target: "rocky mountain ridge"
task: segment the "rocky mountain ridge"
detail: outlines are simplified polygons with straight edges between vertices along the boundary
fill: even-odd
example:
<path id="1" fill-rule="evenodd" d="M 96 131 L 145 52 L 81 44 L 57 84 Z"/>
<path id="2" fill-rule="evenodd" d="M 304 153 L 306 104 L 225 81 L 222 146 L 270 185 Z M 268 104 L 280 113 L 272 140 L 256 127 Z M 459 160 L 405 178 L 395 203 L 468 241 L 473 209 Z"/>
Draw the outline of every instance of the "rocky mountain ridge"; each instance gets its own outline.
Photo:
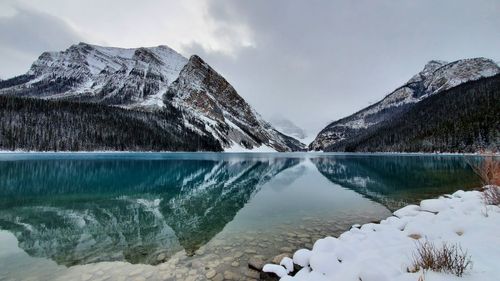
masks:
<path id="1" fill-rule="evenodd" d="M 230 147 L 239 146 L 246 148 L 265 146 L 269 148 L 274 148 L 280 151 L 286 151 L 290 147 L 301 148 L 301 143 L 277 131 L 267 122 L 263 120 L 260 116 L 236 91 L 225 79 L 199 57 L 194 54 L 181 72 L 178 79 L 172 83 L 164 97 L 164 102 L 173 104 L 176 108 L 180 108 L 192 116 L 194 120 L 204 120 L 205 129 L 211 132 L 215 137 L 221 141 L 223 147 Z M 268 143 L 262 142 L 269 139 Z"/>
<path id="2" fill-rule="evenodd" d="M 354 137 L 364 132 L 368 129 L 380 123 L 390 119 L 408 110 L 416 104 L 429 97 L 470 81 L 474 81 L 482 78 L 494 76 L 500 72 L 500 68 L 494 61 L 484 58 L 473 58 L 460 60 L 449 63 L 442 61 L 431 61 L 426 64 L 423 70 L 414 76 L 405 84 L 392 92 L 380 101 L 347 117 L 334 122 L 330 124 L 321 131 L 313 142 L 309 145 L 309 149 L 318 151 L 334 149 L 335 144 Z"/>
<path id="3" fill-rule="evenodd" d="M 12 92 L 17 95 L 56 99 L 76 100 L 102 103 L 110 105 L 119 105 L 127 107 L 134 107 L 143 105 L 150 108 L 163 105 L 161 96 L 169 85 L 175 80 L 187 61 L 183 56 L 166 46 L 147 48 L 128 49 L 109 47 L 104 47 L 82 43 L 78 43 L 61 52 L 44 52 L 32 65 L 29 71 L 24 75 L 17 77 L 20 81 L 11 87 L 2 88 L 1 93 Z"/>
<path id="4" fill-rule="evenodd" d="M 183 114 L 182 123 L 179 127 L 186 127 L 208 138 L 215 138 L 224 150 L 251 150 L 288 151 L 304 150 L 304 144 L 277 131 L 250 106 L 224 78 L 199 57 L 195 55 L 188 59 L 166 46 L 129 49 L 97 46 L 84 43 L 78 43 L 61 52 L 45 52 L 36 60 L 26 74 L 0 82 L 0 95 L 6 95 L 56 100 L 95 103 L 148 112 L 153 112 L 175 108 Z"/>

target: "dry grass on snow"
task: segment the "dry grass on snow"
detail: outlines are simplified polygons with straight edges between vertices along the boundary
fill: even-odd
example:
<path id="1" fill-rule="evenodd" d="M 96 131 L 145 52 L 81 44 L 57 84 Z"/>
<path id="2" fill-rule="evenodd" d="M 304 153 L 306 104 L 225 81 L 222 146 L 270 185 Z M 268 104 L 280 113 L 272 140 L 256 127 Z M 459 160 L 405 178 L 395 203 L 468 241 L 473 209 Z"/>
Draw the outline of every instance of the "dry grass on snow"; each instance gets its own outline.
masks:
<path id="1" fill-rule="evenodd" d="M 500 157 L 495 155 L 492 153 L 484 153 L 482 159 L 478 161 L 471 161 L 473 160 L 466 161 L 473 170 L 481 179 L 482 183 L 487 186 L 483 191 L 483 194 L 486 204 L 495 205 L 500 205 Z"/>
<path id="2" fill-rule="evenodd" d="M 422 270 L 431 270 L 437 272 L 451 273 L 459 277 L 461 277 L 466 270 L 472 267 L 472 263 L 471 258 L 465 250 L 464 252 L 459 244 L 451 244 L 443 243 L 441 247 L 437 247 L 432 242 L 426 241 L 417 243 L 417 248 L 413 255 L 413 262 L 410 272 L 416 272 Z"/>
<path id="3" fill-rule="evenodd" d="M 478 176 L 480 177 L 484 185 L 493 185 L 500 186 L 500 156 L 497 156 L 491 153 L 482 154 L 483 158 L 479 161 L 475 161 L 469 160 L 467 162 Z"/>
<path id="4" fill-rule="evenodd" d="M 498 186 L 491 185 L 486 187 L 483 192 L 483 196 L 486 203 L 486 204 L 491 205 L 500 205 L 500 187 Z"/>

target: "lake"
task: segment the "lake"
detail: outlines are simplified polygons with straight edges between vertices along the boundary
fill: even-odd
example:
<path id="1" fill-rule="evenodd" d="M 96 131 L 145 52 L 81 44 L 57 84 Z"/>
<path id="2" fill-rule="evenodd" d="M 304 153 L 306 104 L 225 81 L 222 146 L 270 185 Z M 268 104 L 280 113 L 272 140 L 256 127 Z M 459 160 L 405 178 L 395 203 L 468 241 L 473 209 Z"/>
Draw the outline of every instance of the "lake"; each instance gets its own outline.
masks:
<path id="1" fill-rule="evenodd" d="M 312 247 L 314 240 L 327 236 L 336 236 L 349 229 L 351 225 L 378 221 L 388 216 L 399 207 L 460 189 L 469 189 L 480 186 L 480 182 L 466 163 L 466 156 L 442 155 L 282 153 L 46 153 L 2 153 L 0 157 L 0 280 L 169 280 L 217 280 L 228 274 L 236 279 L 257 277 L 247 266 L 248 260 L 254 258 L 267 260 L 279 254 L 292 252 L 299 248 Z"/>

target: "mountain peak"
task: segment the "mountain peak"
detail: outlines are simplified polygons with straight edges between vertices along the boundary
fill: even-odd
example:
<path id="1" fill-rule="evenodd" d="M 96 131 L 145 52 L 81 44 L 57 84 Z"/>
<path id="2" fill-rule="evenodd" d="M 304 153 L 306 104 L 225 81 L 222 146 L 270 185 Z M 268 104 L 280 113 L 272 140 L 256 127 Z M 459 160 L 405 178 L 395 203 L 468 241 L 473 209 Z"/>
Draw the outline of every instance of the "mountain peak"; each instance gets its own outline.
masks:
<path id="1" fill-rule="evenodd" d="M 302 143 L 277 131 L 267 122 L 262 119 L 246 101 L 242 98 L 228 81 L 197 55 L 192 55 L 176 81 L 170 86 L 165 97 L 165 103 L 172 103 L 175 107 L 182 108 L 185 113 L 196 118 L 201 117 L 207 122 L 205 128 L 220 141 L 223 148 L 228 149 L 239 147 L 246 149 L 258 149 L 270 148 L 280 151 L 302 150 L 304 146 Z"/>
<path id="2" fill-rule="evenodd" d="M 250 105 L 241 97 L 227 80 L 197 55 L 193 55 L 188 59 L 167 46 L 127 48 L 106 47 L 80 42 L 63 51 L 42 54 L 33 64 L 29 72 L 25 75 L 0 84 L 0 94 L 8 94 L 48 99 L 62 99 L 72 101 L 96 103 L 144 111 L 149 113 L 164 112 L 175 107 L 182 113 L 180 128 L 188 128 L 197 134 L 217 140 L 223 148 L 270 149 L 282 151 L 301 150 L 305 146 L 296 140 L 280 133 L 260 117 Z"/>
<path id="3" fill-rule="evenodd" d="M 425 66 L 427 67 L 429 65 L 441 65 L 441 66 L 446 64 L 450 62 L 447 61 L 435 59 L 431 59 L 433 60 L 428 61 Z"/>
<path id="4" fill-rule="evenodd" d="M 493 76 L 500 73 L 500 67 L 490 59 L 480 57 L 476 58 L 464 59 L 448 63 L 444 61 L 436 60 L 431 60 L 425 65 L 424 69 L 414 76 L 405 84 L 392 92 L 379 102 L 356 113 L 332 123 L 322 130 L 310 146 L 310 149 L 317 150 L 331 149 L 335 145 L 345 140 L 353 138 L 375 125 L 385 121 L 400 113 L 405 111 L 421 101 L 431 96 L 442 92 L 467 82 L 474 81 L 479 79 Z"/>
<path id="5" fill-rule="evenodd" d="M 203 59 L 197 55 L 195 54 L 191 56 L 190 59 L 190 60 L 194 61 L 198 61 L 202 63 L 205 63 Z"/>
<path id="6" fill-rule="evenodd" d="M 203 69 L 208 69 L 213 71 L 213 70 L 202 58 L 195 54 L 189 58 L 189 60 L 188 64 L 195 65 L 198 67 L 205 68 Z"/>
<path id="7" fill-rule="evenodd" d="M 33 81 L 45 86 L 35 93 L 29 89 L 32 82 L 27 82 L 22 91 L 33 93 L 38 97 L 76 99 L 91 102 L 96 102 L 129 107 L 137 107 L 155 109 L 163 105 L 161 97 L 168 87 L 178 76 L 183 67 L 187 64 L 189 60 L 167 46 L 130 48 L 107 47 L 80 42 L 71 46 L 65 50 L 58 52 L 45 52 L 33 63 L 27 75 L 34 77 Z M 58 78 L 55 83 L 51 77 Z"/>
<path id="8" fill-rule="evenodd" d="M 429 60 L 425 65 L 422 71 L 421 71 L 415 75 L 407 82 L 408 84 L 418 82 L 426 79 L 431 76 L 434 72 L 435 71 L 441 67 L 447 64 L 448 62 L 440 60 Z"/>
<path id="9" fill-rule="evenodd" d="M 432 72 L 441 67 L 449 63 L 449 62 L 441 60 L 429 60 L 431 61 L 427 62 L 422 71 L 423 72 Z"/>

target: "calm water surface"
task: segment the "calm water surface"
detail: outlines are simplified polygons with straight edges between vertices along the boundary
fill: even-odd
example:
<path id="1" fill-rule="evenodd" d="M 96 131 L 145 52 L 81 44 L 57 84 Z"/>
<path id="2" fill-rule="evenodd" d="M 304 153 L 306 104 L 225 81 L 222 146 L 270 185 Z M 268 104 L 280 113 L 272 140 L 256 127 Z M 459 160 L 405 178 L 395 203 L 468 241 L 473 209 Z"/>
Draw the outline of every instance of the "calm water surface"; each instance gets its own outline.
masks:
<path id="1" fill-rule="evenodd" d="M 141 278 L 151 280 L 204 280 L 215 271 L 214 281 L 230 273 L 235 278 L 255 278 L 255 272 L 248 272 L 247 263 L 250 258 L 270 259 L 278 254 L 291 252 L 301 247 L 311 247 L 314 240 L 326 236 L 336 236 L 354 224 L 380 220 L 403 205 L 457 190 L 477 187 L 480 182 L 467 165 L 463 156 L 322 154 L 247 154 L 179 153 L 69 154 L 30 154 L 0 154 L 0 280 L 59 280 L 114 279 L 121 280 Z"/>

